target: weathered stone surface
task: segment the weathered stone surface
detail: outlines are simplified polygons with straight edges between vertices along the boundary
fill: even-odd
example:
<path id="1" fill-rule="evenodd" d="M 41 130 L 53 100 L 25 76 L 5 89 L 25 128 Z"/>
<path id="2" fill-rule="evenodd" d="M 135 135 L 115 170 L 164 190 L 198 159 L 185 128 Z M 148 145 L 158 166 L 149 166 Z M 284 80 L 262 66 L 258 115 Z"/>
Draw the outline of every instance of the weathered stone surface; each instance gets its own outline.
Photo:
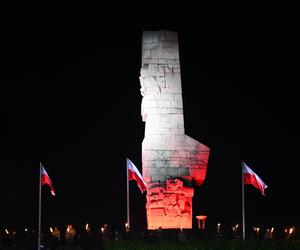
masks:
<path id="1" fill-rule="evenodd" d="M 140 79 L 141 89 L 141 93 L 143 97 L 141 108 L 142 118 L 146 122 L 145 129 L 145 136 L 142 145 L 143 177 L 150 187 L 147 191 L 147 202 L 146 206 L 147 212 L 148 229 L 167 228 L 192 228 L 192 199 L 194 191 L 191 183 L 192 179 L 196 185 L 201 185 L 205 178 L 207 165 L 209 154 L 209 148 L 190 137 L 185 135 L 184 126 L 182 94 L 179 57 L 178 41 L 176 32 L 162 30 L 157 32 L 151 31 L 144 31 L 142 41 L 142 65 Z"/>

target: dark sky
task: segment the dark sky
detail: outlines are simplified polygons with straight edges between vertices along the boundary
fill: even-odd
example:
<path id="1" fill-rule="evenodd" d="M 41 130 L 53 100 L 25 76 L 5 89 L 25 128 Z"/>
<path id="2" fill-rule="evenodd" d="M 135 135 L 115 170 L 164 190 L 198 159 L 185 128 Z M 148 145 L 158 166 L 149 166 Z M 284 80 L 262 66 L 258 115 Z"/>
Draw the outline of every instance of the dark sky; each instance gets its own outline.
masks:
<path id="1" fill-rule="evenodd" d="M 141 171 L 141 145 L 144 134 L 144 126 L 140 114 L 141 100 L 139 78 L 141 63 L 141 38 L 143 30 L 169 29 L 178 32 L 179 38 L 185 125 L 186 134 L 211 147 L 206 182 L 200 187 L 196 187 L 193 202 L 193 214 L 208 214 L 208 226 L 220 222 L 229 225 L 241 223 L 241 160 L 245 161 L 269 186 L 264 198 L 256 188 L 245 186 L 247 225 L 300 225 L 299 207 L 296 203 L 299 196 L 299 126 L 298 91 L 296 85 L 299 81 L 299 30 L 292 27 L 293 20 L 286 16 L 280 19 L 242 17 L 238 19 L 208 19 L 195 16 L 150 16 L 104 22 L 102 19 L 58 22 L 19 21 L 6 26 L 2 37 L 1 66 L 1 137 L 0 160 L 1 170 L 0 181 L 1 199 L 0 228 L 33 226 L 37 224 L 39 160 L 43 163 L 53 182 L 57 196 L 52 197 L 48 188 L 43 186 L 43 225 L 74 223 L 80 225 L 88 222 L 96 226 L 103 223 L 118 225 L 125 222 L 126 212 L 126 157 L 130 158 Z M 135 183 L 130 183 L 132 227 L 145 227 L 145 194 L 141 194 Z"/>

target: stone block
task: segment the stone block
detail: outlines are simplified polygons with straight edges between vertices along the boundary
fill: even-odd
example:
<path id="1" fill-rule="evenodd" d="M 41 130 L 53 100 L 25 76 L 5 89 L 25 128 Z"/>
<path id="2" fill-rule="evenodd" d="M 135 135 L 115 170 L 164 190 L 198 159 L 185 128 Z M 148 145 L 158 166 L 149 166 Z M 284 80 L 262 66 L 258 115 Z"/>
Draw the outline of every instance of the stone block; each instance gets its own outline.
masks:
<path id="1" fill-rule="evenodd" d="M 177 176 L 178 178 L 178 169 L 180 168 L 169 167 L 167 168 L 166 169 L 165 175 L 166 173 L 167 178 L 172 177 L 176 178 Z"/>
<path id="2" fill-rule="evenodd" d="M 202 184 L 205 178 L 209 152 L 209 148 L 190 137 L 185 135 L 184 126 L 183 107 L 181 81 L 177 33 L 164 30 L 156 32 L 147 31 L 143 33 L 142 44 L 142 65 L 140 81 L 141 83 L 141 93 L 143 96 L 141 113 L 144 121 L 146 122 L 145 129 L 145 136 L 142 144 L 143 176 L 149 185 L 147 192 L 147 205 L 146 203 L 148 229 L 167 228 L 192 228 L 192 206 L 193 188 L 189 187 L 185 187 L 182 181 L 178 179 L 182 177 L 190 181 L 194 179 L 196 184 Z"/>
<path id="3" fill-rule="evenodd" d="M 164 135 L 156 135 L 154 134 L 150 137 L 152 137 L 152 146 L 153 150 L 175 150 L 175 135 L 168 135 L 170 134 Z"/>
<path id="4" fill-rule="evenodd" d="M 177 32 L 170 31 L 166 30 L 162 30 L 158 32 L 153 32 L 160 35 L 160 40 L 165 41 L 171 41 L 176 42 L 177 45 L 178 43 L 178 36 Z"/>
<path id="5" fill-rule="evenodd" d="M 181 165 L 178 169 L 178 175 L 181 176 L 189 176 L 190 174 L 190 169 L 185 166 L 187 165 L 183 165 L 181 168 Z"/>

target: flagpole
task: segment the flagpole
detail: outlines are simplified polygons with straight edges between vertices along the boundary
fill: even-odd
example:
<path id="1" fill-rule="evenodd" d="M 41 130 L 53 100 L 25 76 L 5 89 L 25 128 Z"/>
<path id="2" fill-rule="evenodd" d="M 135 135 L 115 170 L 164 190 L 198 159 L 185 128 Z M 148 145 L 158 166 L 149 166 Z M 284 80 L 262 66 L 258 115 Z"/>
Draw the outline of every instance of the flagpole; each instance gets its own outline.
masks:
<path id="1" fill-rule="evenodd" d="M 127 224 L 129 230 L 130 228 L 130 217 L 129 202 L 129 187 L 128 172 L 128 162 L 126 158 L 126 171 L 127 187 Z"/>
<path id="2" fill-rule="evenodd" d="M 38 250 L 40 250 L 41 240 L 41 163 L 40 161 L 39 176 L 39 209 L 38 214 L 39 212 L 38 223 Z"/>
<path id="3" fill-rule="evenodd" d="M 243 162 L 242 165 L 242 237 L 244 241 L 245 239 L 245 206 L 244 191 L 244 179 L 243 166 Z"/>

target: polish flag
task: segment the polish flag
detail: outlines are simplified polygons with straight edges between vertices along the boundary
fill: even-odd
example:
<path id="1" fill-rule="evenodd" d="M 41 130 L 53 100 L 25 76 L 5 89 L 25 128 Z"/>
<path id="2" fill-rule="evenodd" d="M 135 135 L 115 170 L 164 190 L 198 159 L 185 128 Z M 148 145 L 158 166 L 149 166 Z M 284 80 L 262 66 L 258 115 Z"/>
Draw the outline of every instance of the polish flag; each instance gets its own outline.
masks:
<path id="1" fill-rule="evenodd" d="M 44 185 L 46 184 L 47 185 L 50 187 L 51 193 L 54 197 L 55 196 L 55 192 L 54 188 L 52 184 L 52 182 L 48 174 L 43 166 L 41 166 L 41 184 Z"/>
<path id="2" fill-rule="evenodd" d="M 261 191 L 264 196 L 264 190 L 268 187 L 255 172 L 248 167 L 243 161 L 242 163 L 243 172 L 244 180 L 244 184 L 248 184 L 253 185 L 253 186 Z"/>
<path id="3" fill-rule="evenodd" d="M 147 185 L 139 171 L 133 163 L 128 159 L 127 160 L 127 165 L 128 177 L 128 181 L 133 180 L 135 180 L 142 193 L 147 189 Z"/>

